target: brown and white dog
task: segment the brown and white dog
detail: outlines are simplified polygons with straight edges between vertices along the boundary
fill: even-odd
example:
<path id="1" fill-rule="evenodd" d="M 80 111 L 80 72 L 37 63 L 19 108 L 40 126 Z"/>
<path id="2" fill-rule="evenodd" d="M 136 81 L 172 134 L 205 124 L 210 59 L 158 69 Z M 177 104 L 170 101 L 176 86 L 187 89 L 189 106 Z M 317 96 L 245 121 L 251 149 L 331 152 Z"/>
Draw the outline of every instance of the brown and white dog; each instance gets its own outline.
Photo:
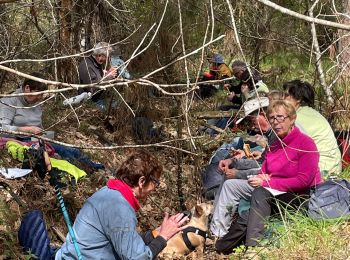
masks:
<path id="1" fill-rule="evenodd" d="M 197 249 L 198 254 L 202 254 L 204 247 L 207 233 L 208 229 L 208 216 L 212 213 L 213 205 L 205 203 L 201 203 L 192 208 L 191 213 L 192 217 L 188 223 L 189 228 L 188 228 L 177 234 L 168 241 L 167 245 L 159 255 L 160 259 L 172 259 L 178 257 L 184 256 L 188 254 L 195 249 Z"/>

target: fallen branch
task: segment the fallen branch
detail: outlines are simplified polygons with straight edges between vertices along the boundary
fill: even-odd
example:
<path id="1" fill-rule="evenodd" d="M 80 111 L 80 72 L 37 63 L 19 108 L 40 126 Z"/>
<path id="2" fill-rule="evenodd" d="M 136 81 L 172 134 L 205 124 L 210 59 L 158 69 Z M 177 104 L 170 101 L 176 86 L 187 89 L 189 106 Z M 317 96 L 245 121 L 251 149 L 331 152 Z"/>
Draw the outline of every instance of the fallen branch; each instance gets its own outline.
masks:
<path id="1" fill-rule="evenodd" d="M 210 111 L 200 112 L 194 113 L 194 117 L 195 117 L 198 119 L 203 119 L 220 118 L 227 118 L 234 117 L 232 116 L 238 112 L 238 110 L 231 110 L 229 111 Z"/>
<path id="2" fill-rule="evenodd" d="M 204 125 L 207 127 L 212 129 L 220 133 L 224 133 L 225 131 L 225 130 L 220 128 L 213 125 L 212 125 L 205 123 Z"/>

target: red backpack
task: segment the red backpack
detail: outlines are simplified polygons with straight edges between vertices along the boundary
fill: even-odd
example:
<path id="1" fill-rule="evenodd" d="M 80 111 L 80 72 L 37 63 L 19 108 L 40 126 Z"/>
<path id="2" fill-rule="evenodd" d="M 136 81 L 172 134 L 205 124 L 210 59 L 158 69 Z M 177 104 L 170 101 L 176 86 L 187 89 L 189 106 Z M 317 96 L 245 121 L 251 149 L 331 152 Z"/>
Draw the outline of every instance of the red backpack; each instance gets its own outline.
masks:
<path id="1" fill-rule="evenodd" d="M 335 133 L 336 139 L 337 137 L 337 142 L 342 155 L 342 165 L 344 169 L 350 165 L 350 152 L 349 148 L 350 144 L 349 140 L 350 135 L 349 131 L 338 131 Z"/>

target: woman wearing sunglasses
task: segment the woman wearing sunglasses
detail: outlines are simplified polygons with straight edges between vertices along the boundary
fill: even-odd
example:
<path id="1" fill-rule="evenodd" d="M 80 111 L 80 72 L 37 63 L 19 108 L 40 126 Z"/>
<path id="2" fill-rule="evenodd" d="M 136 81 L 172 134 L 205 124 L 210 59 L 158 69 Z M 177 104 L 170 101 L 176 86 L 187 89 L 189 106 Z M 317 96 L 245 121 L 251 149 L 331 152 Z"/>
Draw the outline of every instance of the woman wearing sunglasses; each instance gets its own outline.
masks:
<path id="1" fill-rule="evenodd" d="M 155 259 L 158 254 L 165 248 L 167 241 L 174 235 L 185 228 L 183 225 L 188 219 L 183 213 L 169 217 L 167 213 L 162 224 L 157 230 L 158 235 L 154 237 L 151 231 L 139 234 L 137 231 L 137 222 L 136 213 L 140 208 L 139 202 L 145 201 L 149 194 L 159 186 L 159 179 L 162 173 L 162 167 L 156 158 L 148 153 L 141 151 L 134 153 L 124 161 L 116 173 L 116 179 L 109 180 L 106 186 L 91 196 L 85 203 L 77 216 L 73 227 L 76 237 L 78 246 L 83 259 Z M 77 253 L 69 233 L 65 242 L 56 254 L 55 259 L 78 259 Z"/>
<path id="2" fill-rule="evenodd" d="M 257 246 L 264 233 L 264 226 L 271 213 L 277 210 L 277 204 L 285 206 L 289 209 L 295 209 L 303 202 L 311 187 L 316 185 L 321 182 L 320 171 L 318 166 L 319 158 L 319 154 L 313 140 L 308 136 L 304 134 L 295 126 L 296 114 L 295 108 L 290 102 L 283 100 L 279 100 L 271 103 L 267 110 L 267 118 L 276 134 L 278 138 L 270 147 L 270 151 L 267 153 L 259 174 L 248 179 L 248 183 L 255 188 L 252 192 L 251 197 L 251 207 L 248 214 L 242 214 L 231 226 L 228 233 L 216 243 L 216 247 L 219 252 L 226 253 L 231 253 L 233 249 L 243 243 L 247 246 Z"/>

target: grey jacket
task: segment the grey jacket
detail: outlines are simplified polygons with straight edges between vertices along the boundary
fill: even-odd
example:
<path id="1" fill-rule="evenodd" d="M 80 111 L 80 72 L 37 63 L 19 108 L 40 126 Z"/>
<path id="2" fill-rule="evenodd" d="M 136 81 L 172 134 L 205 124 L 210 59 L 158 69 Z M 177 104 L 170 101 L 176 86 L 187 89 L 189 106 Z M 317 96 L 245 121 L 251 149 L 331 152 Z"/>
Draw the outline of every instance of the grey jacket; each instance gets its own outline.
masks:
<path id="1" fill-rule="evenodd" d="M 0 100 L 0 126 L 3 130 L 12 131 L 17 131 L 19 127 L 26 126 L 36 126 L 42 128 L 42 109 L 41 105 L 33 107 L 33 105 L 27 103 L 23 96 L 19 96 L 17 97 L 5 97 Z M 15 91 L 14 93 L 23 93 L 21 88 Z M 20 108 L 22 107 L 28 107 L 26 108 Z"/>
<path id="2" fill-rule="evenodd" d="M 78 70 L 79 74 L 79 83 L 82 84 L 89 84 L 96 83 L 101 81 L 103 77 L 103 69 L 102 65 L 98 64 L 96 60 L 95 60 L 93 56 L 87 56 L 89 57 L 84 57 L 82 61 L 80 62 Z M 79 95 L 83 92 L 93 92 L 91 88 L 86 88 L 82 89 L 79 89 Z M 100 97 L 101 93 L 102 92 L 99 92 L 100 94 L 94 95 L 92 99 L 94 101 L 98 100 Z"/>
<path id="3" fill-rule="evenodd" d="M 99 64 L 96 61 L 93 56 L 87 56 L 89 57 L 84 57 L 82 61 L 80 62 L 78 70 L 79 74 L 79 80 L 80 84 L 88 84 L 95 83 L 101 81 L 101 80 L 103 76 L 103 67 Z"/>
<path id="4" fill-rule="evenodd" d="M 267 139 L 268 146 L 267 146 L 262 154 L 261 158 L 259 160 L 245 159 L 237 159 L 233 158 L 231 164 L 230 163 L 230 168 L 234 168 L 238 170 L 236 174 L 236 178 L 241 179 L 247 179 L 249 175 L 257 175 L 260 169 L 260 166 L 264 160 L 266 152 L 269 150 L 269 146 L 275 141 L 276 137 L 275 133 L 270 129 L 264 135 Z"/>

